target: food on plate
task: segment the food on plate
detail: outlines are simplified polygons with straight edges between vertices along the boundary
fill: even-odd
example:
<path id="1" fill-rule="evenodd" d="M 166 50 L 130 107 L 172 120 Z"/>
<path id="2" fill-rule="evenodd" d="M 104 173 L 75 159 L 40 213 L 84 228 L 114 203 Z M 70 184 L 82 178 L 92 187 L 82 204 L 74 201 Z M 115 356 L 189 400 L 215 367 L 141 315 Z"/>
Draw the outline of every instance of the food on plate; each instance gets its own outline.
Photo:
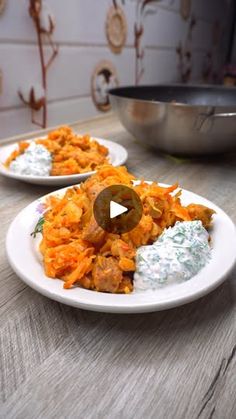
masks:
<path id="1" fill-rule="evenodd" d="M 164 284 L 169 284 L 188 280 L 199 272 L 209 261 L 211 257 L 211 250 L 209 242 L 209 235 L 207 231 L 203 226 L 202 221 L 187 221 L 181 222 L 177 221 L 174 227 L 170 227 L 164 231 L 160 237 L 151 245 L 143 246 L 137 249 L 136 258 L 136 271 L 134 275 L 134 290 L 140 290 L 155 289 Z"/>
<path id="2" fill-rule="evenodd" d="M 139 247 L 153 244 L 166 228 L 172 227 L 178 222 L 187 222 L 197 219 L 206 227 L 210 225 L 214 211 L 200 205 L 194 204 L 194 212 L 192 206 L 183 206 L 180 199 L 181 193 L 177 184 L 167 187 L 163 187 L 156 183 L 134 182 L 135 177 L 129 173 L 125 167 L 114 167 L 110 165 L 104 165 L 93 175 L 78 187 L 68 188 L 63 196 L 50 195 L 45 203 L 47 208 L 35 229 L 34 235 L 41 230 L 42 236 L 39 250 L 42 254 L 45 273 L 48 277 L 63 279 L 65 289 L 79 286 L 92 290 L 114 293 L 130 293 L 133 289 L 133 278 L 136 267 L 135 255 Z M 133 188 L 140 198 L 143 206 L 143 213 L 139 224 L 129 232 L 121 234 L 115 234 L 104 231 L 97 223 L 93 215 L 93 204 L 98 194 L 106 187 L 120 184 Z"/>
<path id="3" fill-rule="evenodd" d="M 38 139 L 32 142 L 23 141 L 18 144 L 18 148 L 14 150 L 5 162 L 5 166 L 11 171 L 22 175 L 43 176 L 60 176 L 78 174 L 93 171 L 102 165 L 108 163 L 108 149 L 93 139 L 88 135 L 79 135 L 74 133 L 70 127 L 66 126 L 62 126 L 48 134 L 47 138 Z"/>
<path id="4" fill-rule="evenodd" d="M 33 142 L 25 150 L 22 154 L 18 155 L 15 159 L 10 162 L 9 168 L 12 172 L 21 174 L 22 175 L 43 176 L 47 176 L 50 174 L 52 166 L 52 156 L 50 152 L 41 144 L 37 144 Z"/>

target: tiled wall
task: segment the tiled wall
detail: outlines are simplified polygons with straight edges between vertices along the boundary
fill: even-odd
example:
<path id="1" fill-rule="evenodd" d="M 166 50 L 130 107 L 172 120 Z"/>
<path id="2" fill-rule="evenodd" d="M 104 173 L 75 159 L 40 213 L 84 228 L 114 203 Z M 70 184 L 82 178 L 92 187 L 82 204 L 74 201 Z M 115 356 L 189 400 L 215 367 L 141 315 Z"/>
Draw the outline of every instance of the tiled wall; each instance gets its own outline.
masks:
<path id="1" fill-rule="evenodd" d="M 94 115 L 99 112 L 91 98 L 91 78 L 95 68 L 103 60 L 109 61 L 115 67 L 120 85 L 134 84 L 137 77 L 137 65 L 141 75 L 138 83 L 157 83 L 183 81 L 211 81 L 217 79 L 224 59 L 229 29 L 229 0 L 123 0 L 109 0 L 45 0 L 55 18 L 55 28 L 51 38 L 59 47 L 59 52 L 48 71 L 47 78 L 48 125 L 69 122 Z M 0 75 L 0 134 L 0 138 L 38 128 L 31 121 L 31 111 L 23 104 L 18 95 L 18 90 L 24 91 L 30 85 L 38 85 L 42 82 L 38 46 L 34 24 L 28 12 L 29 0 L 0 0 L 5 6 L 0 16 Z M 105 28 L 106 16 L 114 2 L 123 10 L 127 21 L 127 36 L 125 46 L 119 54 L 115 53 L 109 48 Z M 142 22 L 143 32 L 141 39 L 141 49 L 144 53 L 143 59 L 137 63 L 134 42 L 134 27 L 139 28 Z M 190 13 L 188 18 L 184 19 L 179 10 L 190 5 Z M 50 48 L 45 39 L 44 54 L 50 54 Z M 42 110 L 36 113 L 36 119 L 41 120 Z M 140 22 L 139 10 L 143 10 L 143 17 Z"/>

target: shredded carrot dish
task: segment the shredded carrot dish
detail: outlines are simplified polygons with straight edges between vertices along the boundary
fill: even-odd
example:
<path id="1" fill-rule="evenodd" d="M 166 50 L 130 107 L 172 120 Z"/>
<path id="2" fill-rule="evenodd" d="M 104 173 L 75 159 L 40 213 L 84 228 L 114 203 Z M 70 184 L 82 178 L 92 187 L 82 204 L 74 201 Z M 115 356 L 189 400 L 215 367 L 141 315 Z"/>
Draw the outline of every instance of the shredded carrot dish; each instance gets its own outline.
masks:
<path id="1" fill-rule="evenodd" d="M 63 197 L 50 196 L 47 201 L 47 210 L 44 215 L 44 221 L 42 229 L 43 238 L 40 244 L 40 250 L 43 256 L 45 274 L 52 278 L 61 278 L 64 282 L 64 288 L 68 289 L 74 286 L 81 286 L 87 289 L 113 293 L 130 293 L 134 289 L 132 280 L 135 269 L 135 256 L 136 250 L 139 246 L 153 243 L 166 227 L 173 226 L 176 221 L 187 221 L 199 219 L 207 229 L 210 225 L 212 215 L 214 211 L 201 205 L 193 204 L 186 207 L 182 206 L 180 201 L 181 191 L 173 193 L 178 188 L 177 184 L 167 188 L 161 187 L 156 183 L 148 184 L 143 181 L 137 186 L 133 185 L 134 176 L 129 173 L 125 167 L 116 168 L 110 165 L 103 165 L 97 173 L 89 178 L 80 187 L 74 187 L 67 190 Z M 134 189 L 141 199 L 143 210 L 142 218 L 137 226 L 128 233 L 120 234 L 107 233 L 98 225 L 93 215 L 93 204 L 96 197 L 106 186 L 121 184 Z"/>
<path id="2" fill-rule="evenodd" d="M 58 129 L 49 133 L 47 138 L 35 140 L 35 143 L 43 145 L 52 155 L 52 167 L 50 175 L 54 176 L 78 174 L 95 170 L 98 167 L 107 163 L 108 149 L 93 139 L 88 135 L 83 135 L 83 136 L 75 134 L 69 126 L 63 126 Z M 29 147 L 30 143 L 26 141 L 23 141 L 18 144 L 18 148 L 14 150 L 5 162 L 5 166 L 9 167 L 12 161 L 16 159 L 21 154 Z"/>

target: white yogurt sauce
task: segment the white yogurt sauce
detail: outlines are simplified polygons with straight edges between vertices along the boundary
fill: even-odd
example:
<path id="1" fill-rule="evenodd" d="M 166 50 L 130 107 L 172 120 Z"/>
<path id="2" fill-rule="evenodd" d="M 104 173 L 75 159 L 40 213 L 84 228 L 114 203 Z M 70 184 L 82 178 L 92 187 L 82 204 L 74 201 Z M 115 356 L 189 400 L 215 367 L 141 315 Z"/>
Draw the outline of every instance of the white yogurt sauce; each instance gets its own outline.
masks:
<path id="1" fill-rule="evenodd" d="M 177 222 L 174 227 L 167 228 L 153 245 L 143 246 L 137 250 L 136 261 L 136 271 L 134 277 L 134 289 L 139 290 L 156 289 L 164 284 L 169 284 L 188 280 L 199 272 L 207 263 L 211 257 L 211 250 L 209 244 L 209 234 L 203 226 L 201 221 L 190 221 L 186 222 Z"/>
<path id="2" fill-rule="evenodd" d="M 13 172 L 21 175 L 44 176 L 49 176 L 51 171 L 52 163 L 52 157 L 50 152 L 43 145 L 32 142 L 28 148 L 26 149 L 24 153 L 20 155 L 14 160 L 10 163 L 9 169 Z"/>

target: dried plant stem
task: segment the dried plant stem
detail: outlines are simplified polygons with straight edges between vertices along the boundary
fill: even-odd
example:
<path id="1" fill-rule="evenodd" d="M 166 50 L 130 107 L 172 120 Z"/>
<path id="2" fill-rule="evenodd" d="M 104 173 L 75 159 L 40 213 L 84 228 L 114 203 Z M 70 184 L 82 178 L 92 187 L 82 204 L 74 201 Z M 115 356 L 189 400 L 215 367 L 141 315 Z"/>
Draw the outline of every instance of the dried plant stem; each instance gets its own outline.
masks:
<path id="1" fill-rule="evenodd" d="M 39 50 L 40 59 L 41 69 L 42 81 L 42 85 L 45 93 L 45 97 L 46 99 L 47 91 L 47 85 L 46 70 L 44 57 L 42 41 L 42 36 L 40 28 L 39 19 L 35 19 L 35 22 L 37 35 Z M 42 127 L 45 128 L 47 124 L 47 100 L 45 100 L 45 102 L 43 106 L 43 116 Z"/>
<path id="2" fill-rule="evenodd" d="M 143 61 L 144 57 L 144 48 L 145 47 L 141 48 L 141 42 L 144 32 L 144 22 L 145 10 L 148 5 L 159 2 L 161 0 L 138 0 L 137 7 L 137 21 L 135 24 L 134 29 L 134 33 L 135 43 L 134 41 L 136 55 L 135 53 L 135 84 L 138 85 L 141 80 L 144 73 Z"/>
<path id="3" fill-rule="evenodd" d="M 47 124 L 47 116 L 48 112 L 47 99 L 47 71 L 49 67 L 55 58 L 58 52 L 58 47 L 54 43 L 52 39 L 52 35 L 55 27 L 54 20 L 52 16 L 48 10 L 46 16 L 48 21 L 45 28 L 44 22 L 41 22 L 42 14 L 46 12 L 41 8 L 46 5 L 40 0 L 29 0 L 29 14 L 33 21 L 35 26 L 36 31 L 40 62 L 41 70 L 41 81 L 43 92 L 42 97 L 38 98 L 36 96 L 35 88 L 36 87 L 32 86 L 29 94 L 29 98 L 24 98 L 24 95 L 20 91 L 18 92 L 21 99 L 26 105 L 30 107 L 31 111 L 31 117 L 32 123 L 38 125 L 43 128 L 46 128 Z M 47 63 L 45 62 L 45 58 L 43 44 L 43 38 L 44 34 L 48 38 L 49 44 L 52 50 L 52 53 Z M 37 122 L 35 118 L 35 112 L 40 110 L 42 108 L 42 122 Z"/>

